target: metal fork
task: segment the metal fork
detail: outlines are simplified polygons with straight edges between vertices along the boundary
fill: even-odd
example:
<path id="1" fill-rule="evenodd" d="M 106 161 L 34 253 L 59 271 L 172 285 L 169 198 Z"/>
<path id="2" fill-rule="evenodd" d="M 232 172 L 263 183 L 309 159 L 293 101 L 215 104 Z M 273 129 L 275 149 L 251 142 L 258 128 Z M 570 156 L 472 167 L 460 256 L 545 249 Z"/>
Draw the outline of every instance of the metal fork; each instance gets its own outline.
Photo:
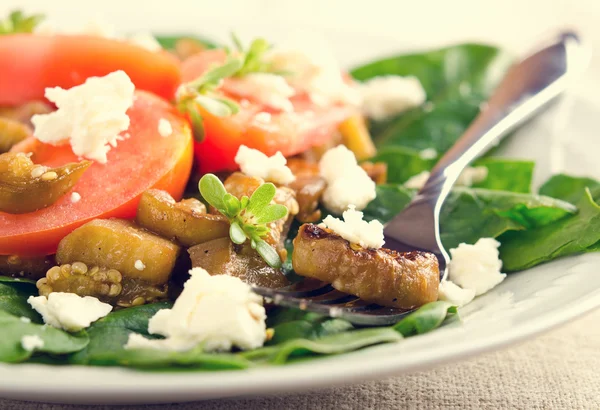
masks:
<path id="1" fill-rule="evenodd" d="M 443 203 L 460 174 L 472 161 L 484 153 L 512 130 L 530 118 L 566 89 L 570 80 L 582 72 L 586 65 L 586 53 L 576 32 L 561 32 L 518 63 L 511 67 L 487 103 L 473 122 L 455 144 L 435 165 L 428 180 L 409 205 L 385 227 L 385 247 L 402 252 L 416 250 L 431 252 L 438 257 L 440 270 L 440 280 L 446 277 L 449 257 L 440 240 L 439 218 Z M 311 279 L 306 279 L 298 283 L 281 289 L 255 287 L 254 291 L 270 299 L 277 305 L 294 307 L 345 319 L 358 325 L 385 325 L 395 323 L 411 311 L 367 303 L 354 296 L 335 290 L 331 285 Z"/>

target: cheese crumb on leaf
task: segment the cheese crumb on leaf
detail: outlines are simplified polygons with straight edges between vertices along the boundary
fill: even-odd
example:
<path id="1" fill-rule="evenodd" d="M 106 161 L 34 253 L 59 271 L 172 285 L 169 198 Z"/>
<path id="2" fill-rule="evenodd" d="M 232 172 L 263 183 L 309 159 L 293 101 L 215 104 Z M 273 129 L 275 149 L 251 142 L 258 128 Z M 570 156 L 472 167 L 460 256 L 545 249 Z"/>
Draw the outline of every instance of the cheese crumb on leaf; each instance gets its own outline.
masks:
<path id="1" fill-rule="evenodd" d="M 286 166 L 287 160 L 280 151 L 270 157 L 258 150 L 249 148 L 245 145 L 241 145 L 235 157 L 235 162 L 239 165 L 242 172 L 249 176 L 261 178 L 266 181 L 281 184 L 287 184 L 294 181 L 295 177 L 289 167 Z"/>
<path id="2" fill-rule="evenodd" d="M 471 289 L 464 289 L 460 287 L 454 283 L 448 280 L 445 280 L 440 283 L 438 291 L 438 295 L 439 300 L 445 301 L 449 302 L 458 307 L 461 307 L 469 303 L 474 299 L 475 295 L 475 290 Z"/>
<path id="3" fill-rule="evenodd" d="M 488 175 L 488 168 L 484 166 L 479 166 L 475 167 L 466 167 L 456 180 L 455 185 L 469 187 L 473 185 L 484 181 Z M 414 175 L 407 180 L 403 185 L 407 188 L 414 189 L 422 189 L 430 176 L 430 171 L 422 171 L 421 173 Z"/>
<path id="4" fill-rule="evenodd" d="M 363 219 L 363 213 L 355 209 L 355 206 L 350 205 L 347 210 L 342 213 L 343 221 L 330 215 L 323 220 L 323 225 L 336 233 L 348 241 L 359 245 L 365 248 L 370 248 L 377 249 L 382 247 L 384 243 L 383 225 L 379 221 L 375 220 L 368 222 Z"/>
<path id="5" fill-rule="evenodd" d="M 391 117 L 413 108 L 417 107 L 424 103 L 426 99 L 426 94 L 419 80 L 413 76 L 405 77 L 393 75 L 375 77 L 359 85 L 358 88 L 362 98 L 362 108 L 365 115 L 376 120 L 383 120 Z"/>
<path id="6" fill-rule="evenodd" d="M 21 339 L 21 345 L 23 349 L 29 352 L 31 352 L 37 349 L 40 349 L 44 347 L 44 342 L 42 338 L 37 335 L 24 335 Z"/>
<path id="7" fill-rule="evenodd" d="M 201 344 L 204 351 L 229 351 L 234 346 L 244 350 L 258 348 L 264 344 L 266 337 L 266 313 L 262 303 L 262 297 L 252 292 L 251 287 L 236 277 L 225 275 L 212 276 L 203 268 L 195 268 L 189 271 L 191 276 L 184 286 L 184 290 L 175 302 L 172 309 L 161 309 L 150 319 L 148 330 L 150 334 L 163 335 L 165 339 L 148 339 L 138 334 L 130 334 L 125 349 L 148 348 L 175 351 L 187 351 Z"/>
<path id="8" fill-rule="evenodd" d="M 120 138 L 119 133 L 128 129 L 130 124 L 130 120 L 126 112 L 132 106 L 135 87 L 125 72 L 117 71 L 102 77 L 92 77 L 87 79 L 84 84 L 66 90 L 59 87 L 46 88 L 45 97 L 56 105 L 59 109 L 51 113 L 34 115 L 31 120 L 35 128 L 33 136 L 42 142 L 54 145 L 61 145 L 70 143 L 74 154 L 103 163 L 107 161 L 107 153 L 111 147 L 116 147 Z"/>
<path id="9" fill-rule="evenodd" d="M 351 205 L 360 210 L 364 209 L 376 196 L 376 185 L 364 170 L 363 168 L 358 165 L 355 155 L 348 149 L 343 144 L 329 150 L 324 154 L 319 163 L 320 173 L 327 183 L 322 199 L 324 206 L 329 210 L 339 215 L 343 212 Z"/>
<path id="10" fill-rule="evenodd" d="M 500 243 L 492 238 L 481 238 L 474 245 L 462 243 L 456 248 L 450 250 L 451 260 L 448 266 L 448 279 L 464 289 L 470 289 L 474 291 L 476 296 L 482 295 L 493 288 L 505 279 L 506 274 L 501 273 L 502 263 L 500 259 L 498 250 Z"/>
<path id="11" fill-rule="evenodd" d="M 107 315 L 112 309 L 112 305 L 101 302 L 97 298 L 89 296 L 82 297 L 74 293 L 52 292 L 47 296 L 30 296 L 27 301 L 42 317 L 45 323 L 51 326 L 71 332 L 75 332 L 90 326 L 91 323 Z"/>

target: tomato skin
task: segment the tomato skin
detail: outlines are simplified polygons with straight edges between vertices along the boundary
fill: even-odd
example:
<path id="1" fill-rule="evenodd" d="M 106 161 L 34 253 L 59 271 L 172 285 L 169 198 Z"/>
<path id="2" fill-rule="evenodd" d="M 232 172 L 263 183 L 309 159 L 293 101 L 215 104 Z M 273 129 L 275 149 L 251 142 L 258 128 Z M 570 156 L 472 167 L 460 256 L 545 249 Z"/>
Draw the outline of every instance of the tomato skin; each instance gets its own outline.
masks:
<path id="1" fill-rule="evenodd" d="M 201 142 L 195 142 L 195 153 L 199 171 L 203 173 L 227 170 L 231 171 L 239 168 L 234 159 L 241 144 L 261 151 L 269 156 L 279 151 L 286 156 L 291 156 L 328 141 L 336 131 L 339 124 L 357 111 L 354 107 L 335 105 L 327 107 L 321 107 L 314 105 L 306 95 L 298 95 L 290 98 L 295 110 L 291 113 L 285 113 L 235 94 L 235 88 L 226 80 L 221 90 L 226 97 L 240 101 L 240 113 L 229 117 L 217 117 L 198 107 L 204 121 L 205 139 Z M 208 50 L 197 54 L 184 61 L 182 65 L 182 80 L 186 82 L 195 79 L 212 65 L 222 63 L 226 57 L 224 50 Z M 265 124 L 255 120 L 255 115 L 261 112 L 268 112 L 271 116 L 270 122 Z"/>
<path id="2" fill-rule="evenodd" d="M 54 253 L 59 241 L 74 229 L 93 219 L 114 217 L 131 218 L 135 215 L 140 196 L 146 190 L 152 188 L 163 189 L 177 199 L 181 198 L 189 176 L 193 160 L 193 144 L 188 122 L 167 102 L 149 93 L 139 91 L 133 107 L 127 112 L 132 122 L 128 131 L 130 136 L 108 152 L 106 164 L 92 163 L 72 190 L 82 195 L 79 202 L 72 204 L 69 193 L 49 207 L 31 213 L 15 215 L 0 212 L 0 254 L 41 255 Z M 68 145 L 56 147 L 29 138 L 12 149 L 23 152 L 33 152 L 32 161 L 49 166 L 54 166 L 78 160 Z M 158 121 L 162 118 L 169 120 L 174 131 L 169 137 L 162 137 L 158 132 Z"/>
<path id="3" fill-rule="evenodd" d="M 129 43 L 100 37 L 77 35 L 62 35 L 48 36 L 28 34 L 0 36 L 0 105 L 18 105 L 33 100 L 43 100 L 45 88 L 57 86 L 67 89 L 83 83 L 90 76 L 103 76 L 118 70 L 124 70 L 138 89 L 149 91 L 169 100 L 173 98 L 176 90 L 181 81 L 180 65 L 177 59 L 166 52 L 153 52 Z"/>

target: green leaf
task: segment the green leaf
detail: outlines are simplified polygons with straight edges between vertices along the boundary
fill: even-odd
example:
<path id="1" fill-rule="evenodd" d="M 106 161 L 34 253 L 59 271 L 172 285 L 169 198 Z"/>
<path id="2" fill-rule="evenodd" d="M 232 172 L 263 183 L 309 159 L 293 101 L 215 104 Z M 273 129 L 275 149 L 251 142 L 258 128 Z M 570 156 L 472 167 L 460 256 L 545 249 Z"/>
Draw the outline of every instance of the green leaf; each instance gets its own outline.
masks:
<path id="1" fill-rule="evenodd" d="M 231 33 L 232 41 L 233 43 L 238 52 L 243 52 L 244 48 L 244 47 L 240 39 L 237 35 L 237 34 L 233 32 Z"/>
<path id="2" fill-rule="evenodd" d="M 404 318 L 393 327 L 394 329 L 405 337 L 408 337 L 417 334 L 423 334 L 435 329 L 441 325 L 449 313 L 453 314 L 457 314 L 457 308 L 450 303 L 443 301 L 439 301 L 426 304 Z"/>
<path id="3" fill-rule="evenodd" d="M 231 113 L 230 115 L 234 115 L 238 113 L 240 108 L 238 104 L 234 101 L 230 99 L 226 98 L 224 98 L 214 97 L 216 101 L 218 101 L 222 104 L 226 106 L 227 106 Z"/>
<path id="4" fill-rule="evenodd" d="M 223 197 L 225 209 L 228 217 L 231 218 L 235 217 L 242 209 L 240 200 L 236 197 L 228 193 Z"/>
<path id="5" fill-rule="evenodd" d="M 437 158 L 429 159 L 425 159 L 420 156 L 420 151 L 404 147 L 397 146 L 395 147 L 386 147 L 379 150 L 376 156 L 368 160 L 374 162 L 383 162 L 387 164 L 387 182 L 391 184 L 396 183 L 401 184 L 406 182 L 409 178 L 422 172 L 431 170 L 437 161 Z"/>
<path id="6" fill-rule="evenodd" d="M 31 279 L 25 278 L 17 278 L 6 276 L 1 276 L 1 273 L 0 275 L 0 283 L 7 283 L 18 284 L 31 285 L 35 288 L 36 282 L 36 281 Z M 35 289 L 34 288 L 33 291 L 35 291 Z"/>
<path id="7" fill-rule="evenodd" d="M 0 35 L 3 35 L 19 33 L 31 33 L 35 28 L 45 17 L 43 14 L 38 14 L 27 16 L 20 10 L 15 10 L 10 13 L 8 17 L 3 20 L 0 20 Z"/>
<path id="8" fill-rule="evenodd" d="M 194 103 L 192 101 L 184 105 L 185 107 L 182 112 L 187 113 L 190 119 L 192 128 L 192 134 L 196 142 L 203 142 L 205 137 L 204 124 L 203 118 L 197 110 Z"/>
<path id="9" fill-rule="evenodd" d="M 207 49 L 212 49 L 217 47 L 217 44 L 211 40 L 201 36 L 186 34 L 177 34 L 167 35 L 159 34 L 155 36 L 156 39 L 163 48 L 169 50 L 174 50 L 177 42 L 184 39 L 196 41 L 197 42 Z"/>
<path id="10" fill-rule="evenodd" d="M 247 237 L 245 232 L 244 231 L 237 222 L 232 222 L 230 226 L 230 232 L 229 230 L 231 240 L 236 244 L 242 244 L 246 241 Z"/>
<path id="11" fill-rule="evenodd" d="M 226 208 L 224 202 L 224 198 L 227 192 L 222 182 L 213 174 L 206 174 L 199 180 L 199 190 L 203 198 L 211 205 L 217 209 L 221 212 L 226 212 Z"/>
<path id="12" fill-rule="evenodd" d="M 273 247 L 261 239 L 259 240 L 255 240 L 253 246 L 256 250 L 259 255 L 264 259 L 267 264 L 273 268 L 277 269 L 281 268 L 282 263 L 279 255 Z"/>
<path id="13" fill-rule="evenodd" d="M 242 61 L 238 58 L 230 58 L 222 64 L 215 66 L 209 69 L 198 78 L 186 84 L 188 88 L 199 89 L 207 85 L 217 85 L 222 79 L 233 76 L 242 66 Z"/>
<path id="14" fill-rule="evenodd" d="M 207 96 L 202 95 L 198 95 L 194 100 L 207 111 L 211 114 L 218 117 L 225 117 L 232 116 L 233 112 L 228 104 L 223 103 L 221 100 L 217 99 Z"/>
<path id="15" fill-rule="evenodd" d="M 276 187 L 271 183 L 264 183 L 255 190 L 251 196 L 247 207 L 246 211 L 252 215 L 259 215 L 266 206 L 269 205 L 275 196 L 276 192 Z"/>
<path id="16" fill-rule="evenodd" d="M 502 245 L 500 249 L 500 255 L 503 261 L 503 269 L 510 272 L 526 269 L 534 266 L 560 257 L 588 251 L 598 250 L 598 242 L 600 242 L 600 206 L 593 200 L 590 190 L 586 189 L 585 194 L 578 203 L 579 213 L 560 220 L 551 224 L 519 233 L 507 233 L 500 238 Z"/>
<path id="17" fill-rule="evenodd" d="M 392 57 L 366 64 L 351 71 L 352 76 L 361 81 L 378 76 L 386 75 L 417 76 L 426 91 L 428 103 L 383 123 L 374 123 L 371 129 L 373 138 L 379 147 L 398 146 L 408 147 L 419 151 L 428 148 L 434 148 L 441 154 L 452 146 L 480 111 L 480 105 L 486 101 L 513 59 L 495 47 L 477 44 L 462 44 L 441 49 Z"/>
<path id="18" fill-rule="evenodd" d="M 269 223 L 286 217 L 288 213 L 288 210 L 286 206 L 279 204 L 271 204 L 263 208 L 256 216 L 255 214 L 257 223 Z"/>
<path id="19" fill-rule="evenodd" d="M 488 170 L 488 175 L 486 179 L 481 182 L 474 184 L 472 187 L 521 193 L 530 193 L 535 163 L 532 161 L 516 160 L 496 157 L 486 157 L 475 162 L 474 166 L 485 166 Z"/>
<path id="20" fill-rule="evenodd" d="M 589 189 L 595 201 L 600 201 L 600 182 L 592 178 L 571 176 L 563 174 L 559 174 L 553 176 L 541 186 L 539 193 L 545 195 L 573 203 L 578 203 L 586 194 L 585 188 Z"/>
<path id="21" fill-rule="evenodd" d="M 33 295 L 37 295 L 37 288 L 33 285 L 23 282 L 2 282 L 0 285 L 0 311 L 4 311 L 16 316 L 28 318 L 35 323 L 43 323 L 41 317 L 27 302 L 28 298 Z"/>
<path id="22" fill-rule="evenodd" d="M 0 362 L 21 362 L 27 360 L 33 353 L 24 349 L 21 344 L 21 337 L 28 335 L 35 335 L 40 337 L 44 343 L 43 347 L 37 348 L 35 351 L 56 354 L 64 354 L 79 351 L 86 347 L 89 341 L 87 334 L 83 331 L 73 334 L 48 326 L 22 321 L 18 316 L 14 316 L 7 312 L 0 310 L 0 329 L 2 329 L 2 337 L 0 337 Z"/>
<path id="23" fill-rule="evenodd" d="M 349 322 L 345 320 L 337 318 L 333 318 L 323 315 L 298 309 L 277 307 L 270 311 L 267 322 L 269 327 L 274 330 L 274 337 L 266 344 L 271 345 L 276 345 L 294 339 L 314 339 L 329 335 L 351 330 L 355 327 Z"/>

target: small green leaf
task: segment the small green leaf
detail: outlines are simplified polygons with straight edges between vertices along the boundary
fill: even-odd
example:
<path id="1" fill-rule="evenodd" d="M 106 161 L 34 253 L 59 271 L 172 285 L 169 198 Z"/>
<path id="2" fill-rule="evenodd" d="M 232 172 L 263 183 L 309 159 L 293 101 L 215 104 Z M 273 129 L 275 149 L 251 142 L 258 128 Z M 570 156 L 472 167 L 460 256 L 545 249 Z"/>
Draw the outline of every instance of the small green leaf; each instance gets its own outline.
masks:
<path id="1" fill-rule="evenodd" d="M 204 141 L 205 135 L 203 121 L 202 117 L 196 109 L 195 104 L 191 103 L 185 108 L 185 112 L 188 114 L 191 121 L 192 129 L 192 133 L 195 141 L 200 142 Z"/>
<path id="2" fill-rule="evenodd" d="M 227 216 L 229 218 L 233 218 L 240 212 L 241 208 L 241 204 L 237 197 L 234 196 L 228 193 L 224 196 L 223 200 L 227 213 L 226 217 Z"/>
<path id="3" fill-rule="evenodd" d="M 20 33 L 31 33 L 35 28 L 45 17 L 43 14 L 38 14 L 27 16 L 20 10 L 12 11 L 7 18 L 3 20 L 0 20 L 0 35 Z"/>
<path id="4" fill-rule="evenodd" d="M 227 106 L 231 112 L 231 115 L 236 115 L 239 111 L 239 106 L 235 101 L 225 98 L 216 98 L 215 96 L 215 100 L 216 100 L 223 104 Z"/>
<path id="5" fill-rule="evenodd" d="M 207 111 L 211 114 L 218 117 L 224 117 L 231 116 L 233 113 L 229 105 L 224 103 L 220 100 L 208 96 L 202 95 L 198 95 L 194 100 Z"/>
<path id="6" fill-rule="evenodd" d="M 249 203 L 246 209 L 250 214 L 254 215 L 258 215 L 273 199 L 276 193 L 276 187 L 271 183 L 265 183 L 258 187 L 254 192 L 250 198 Z"/>
<path id="7" fill-rule="evenodd" d="M 244 48 L 244 47 L 241 41 L 237 35 L 233 32 L 231 33 L 232 41 L 234 44 L 234 45 L 239 52 L 243 52 Z"/>
<path id="8" fill-rule="evenodd" d="M 230 232 L 229 230 L 231 240 L 236 244 L 242 244 L 246 241 L 247 237 L 245 232 L 244 231 L 240 226 L 237 221 L 235 221 L 231 223 L 230 228 Z"/>
<path id="9" fill-rule="evenodd" d="M 242 61 L 238 58 L 229 58 L 226 62 L 221 65 L 211 68 L 198 78 L 188 83 L 188 87 L 195 89 L 199 89 L 207 85 L 217 85 L 222 79 L 233 76 L 242 66 Z"/>
<path id="10" fill-rule="evenodd" d="M 280 268 L 282 264 L 281 260 L 278 254 L 274 248 L 262 240 L 258 240 L 254 242 L 254 246 L 259 255 L 266 261 L 268 265 L 276 269 Z"/>
<path id="11" fill-rule="evenodd" d="M 255 220 L 259 223 L 269 223 L 286 217 L 288 213 L 288 209 L 284 205 L 278 204 L 269 204 L 255 215 Z"/>
<path id="12" fill-rule="evenodd" d="M 227 192 L 221 181 L 213 174 L 205 174 L 199 182 L 199 190 L 202 196 L 208 203 L 222 212 L 226 210 L 224 202 L 224 198 Z"/>
<path id="13" fill-rule="evenodd" d="M 457 308 L 450 303 L 443 301 L 437 301 L 424 305 L 414 312 L 410 314 L 396 324 L 393 328 L 405 337 L 413 335 L 426 333 L 440 326 L 449 313 L 457 314 Z"/>
<path id="14" fill-rule="evenodd" d="M 248 205 L 249 201 L 249 197 L 244 195 L 241 199 L 241 208 L 245 210 Z"/>

